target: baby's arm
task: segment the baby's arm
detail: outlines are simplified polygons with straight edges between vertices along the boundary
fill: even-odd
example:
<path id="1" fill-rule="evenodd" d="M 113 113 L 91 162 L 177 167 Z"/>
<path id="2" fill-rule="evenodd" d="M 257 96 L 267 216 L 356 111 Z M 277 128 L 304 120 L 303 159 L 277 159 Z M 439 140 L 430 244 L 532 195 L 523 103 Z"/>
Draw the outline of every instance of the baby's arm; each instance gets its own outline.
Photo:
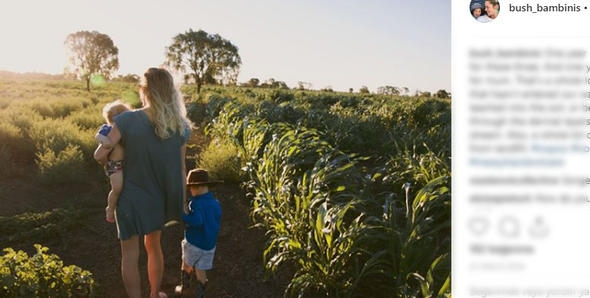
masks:
<path id="1" fill-rule="evenodd" d="M 117 145 L 121 138 L 121 134 L 116 125 L 113 126 L 107 137 L 111 144 L 100 144 L 97 148 L 94 153 L 94 158 L 100 163 L 104 164 L 108 160 L 108 156 L 111 150 Z"/>
<path id="2" fill-rule="evenodd" d="M 98 143 L 108 145 L 106 146 L 112 147 L 111 141 L 108 137 L 108 135 L 112 128 L 113 127 L 107 124 L 103 124 L 95 136 L 95 139 Z"/>
<path id="3" fill-rule="evenodd" d="M 101 164 L 106 164 L 109 150 L 104 149 L 102 144 L 99 144 L 97 148 L 95 150 L 93 155 L 95 160 Z M 103 151 L 105 151 L 107 152 L 105 156 L 104 154 Z M 102 156 L 104 155 L 104 157 Z"/>

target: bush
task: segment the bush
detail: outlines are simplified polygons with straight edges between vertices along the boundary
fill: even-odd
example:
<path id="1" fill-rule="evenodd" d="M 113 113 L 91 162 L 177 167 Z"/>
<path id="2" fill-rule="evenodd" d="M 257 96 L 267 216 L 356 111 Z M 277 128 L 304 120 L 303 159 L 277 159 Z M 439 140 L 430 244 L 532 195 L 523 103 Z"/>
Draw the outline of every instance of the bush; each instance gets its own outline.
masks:
<path id="1" fill-rule="evenodd" d="M 207 117 L 206 107 L 208 107 L 204 104 L 199 102 L 190 102 L 186 104 L 187 116 L 187 118 L 193 123 L 199 126 L 204 122 Z"/>
<path id="2" fill-rule="evenodd" d="M 56 154 L 52 149 L 47 147 L 38 153 L 36 162 L 39 170 L 39 178 L 41 182 L 49 184 L 69 183 L 67 184 L 83 182 L 87 181 L 87 173 L 85 168 L 84 157 L 78 146 L 72 145 L 68 145 L 65 149 Z"/>
<path id="3" fill-rule="evenodd" d="M 28 132 L 34 124 L 42 120 L 42 118 L 39 114 L 24 106 L 13 106 L 2 115 L 0 115 L 0 119 L 6 122 L 10 123 L 17 127 L 23 132 Z"/>
<path id="4" fill-rule="evenodd" d="M 4 155 L 8 154 L 11 158 L 11 162 L 27 162 L 33 159 L 34 153 L 35 151 L 34 146 L 29 138 L 23 137 L 20 129 L 14 125 L 10 123 L 0 123 L 0 141 L 2 149 Z"/>
<path id="5" fill-rule="evenodd" d="M 102 111 L 97 107 L 99 106 L 95 106 L 91 109 L 87 109 L 75 112 L 68 116 L 67 120 L 68 120 L 83 129 L 97 130 L 101 124 L 105 123 L 105 120 L 102 115 Z"/>
<path id="6" fill-rule="evenodd" d="M 80 109 L 89 103 L 79 98 L 65 98 L 60 94 L 60 98 L 49 101 L 45 98 L 40 98 L 32 100 L 30 104 L 31 109 L 39 114 L 45 118 L 55 118 L 53 119 L 63 118 Z"/>
<path id="7" fill-rule="evenodd" d="M 213 140 L 206 149 L 202 152 L 197 160 L 197 167 L 203 168 L 208 170 L 213 178 L 223 180 L 227 183 L 235 183 L 243 180 L 240 171 L 240 162 L 237 149 L 233 144 L 224 143 L 217 140 Z"/>
<path id="8" fill-rule="evenodd" d="M 64 266 L 62 260 L 56 254 L 47 254 L 48 248 L 43 247 L 39 244 L 35 244 L 36 253 L 30 257 L 27 253 L 20 250 L 16 251 L 11 248 L 6 248 L 3 250 L 5 254 L 0 257 L 0 297 L 96 297 L 95 291 L 96 285 L 93 278 L 92 273 L 74 265 Z"/>
<path id="9" fill-rule="evenodd" d="M 90 130 L 82 130 L 75 124 L 69 121 L 60 119 L 47 119 L 34 123 L 29 132 L 30 137 L 35 146 L 37 151 L 37 155 L 44 154 L 47 148 L 54 152 L 60 152 L 64 150 L 69 146 L 77 146 L 82 153 L 87 162 L 93 162 L 92 153 L 96 147 L 96 143 L 94 139 L 94 134 L 98 128 L 98 125 Z"/>

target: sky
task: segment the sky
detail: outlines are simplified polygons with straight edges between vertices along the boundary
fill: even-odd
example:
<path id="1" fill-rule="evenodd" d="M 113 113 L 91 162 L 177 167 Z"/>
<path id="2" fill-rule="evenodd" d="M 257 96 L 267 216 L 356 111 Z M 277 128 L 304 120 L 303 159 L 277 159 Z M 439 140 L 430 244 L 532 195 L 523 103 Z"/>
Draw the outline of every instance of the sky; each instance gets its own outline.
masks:
<path id="1" fill-rule="evenodd" d="M 441 0 L 258 0 L 254 1 L 224 0 L 169 0 L 165 1 L 107 0 L 15 0 L 0 2 L 0 70 L 19 72 L 61 73 L 68 62 L 64 42 L 68 34 L 83 30 L 96 31 L 110 36 L 119 51 L 119 69 L 116 74 L 141 74 L 149 67 L 162 65 L 165 59 L 165 48 L 171 44 L 174 36 L 192 29 L 220 35 L 238 47 L 242 63 L 237 82 L 244 82 L 256 77 L 262 82 L 272 78 L 286 83 L 290 87 L 296 87 L 299 81 L 310 83 L 312 89 L 331 88 L 338 91 L 357 90 L 365 85 L 374 93 L 380 86 L 408 87 L 412 92 L 418 90 L 435 92 L 440 89 L 451 90 L 451 1 Z"/>

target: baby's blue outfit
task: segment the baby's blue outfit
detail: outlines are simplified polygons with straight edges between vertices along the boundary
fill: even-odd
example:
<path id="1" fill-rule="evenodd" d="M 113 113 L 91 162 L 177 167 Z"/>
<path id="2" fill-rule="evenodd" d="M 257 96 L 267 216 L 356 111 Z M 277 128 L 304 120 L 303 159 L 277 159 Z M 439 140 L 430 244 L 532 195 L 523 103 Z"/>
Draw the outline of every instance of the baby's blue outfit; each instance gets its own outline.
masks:
<path id="1" fill-rule="evenodd" d="M 108 135 L 112 128 L 112 126 L 107 124 L 103 124 L 100 128 L 98 132 L 100 134 L 104 136 L 108 136 Z"/>

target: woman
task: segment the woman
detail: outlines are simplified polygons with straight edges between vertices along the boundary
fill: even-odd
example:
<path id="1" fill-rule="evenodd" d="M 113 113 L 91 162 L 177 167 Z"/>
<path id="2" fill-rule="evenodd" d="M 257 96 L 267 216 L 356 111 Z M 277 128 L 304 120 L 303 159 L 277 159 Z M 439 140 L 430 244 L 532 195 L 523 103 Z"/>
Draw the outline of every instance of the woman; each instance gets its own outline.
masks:
<path id="1" fill-rule="evenodd" d="M 118 234 L 121 244 L 122 259 L 121 270 L 124 284 L 129 297 L 141 297 L 139 265 L 139 236 L 143 235 L 148 261 L 148 274 L 151 298 L 166 297 L 160 290 L 164 267 L 164 259 L 160 241 L 162 228 L 166 222 L 180 219 L 186 207 L 185 179 L 186 175 L 185 157 L 187 141 L 190 135 L 190 123 L 186 117 L 186 111 L 179 91 L 175 88 L 172 76 L 163 68 L 149 68 L 144 75 L 139 92 L 143 104 L 143 108 L 123 113 L 114 119 L 115 124 L 108 136 L 112 144 L 121 143 L 125 149 L 125 159 L 123 167 L 125 172 L 123 186 L 116 209 L 116 219 Z M 111 148 L 101 146 L 95 153 L 95 159 L 104 162 Z"/>
<path id="2" fill-rule="evenodd" d="M 496 0 L 485 0 L 484 5 L 486 14 L 482 15 L 477 18 L 477 21 L 485 23 L 489 22 L 497 17 L 499 12 L 499 2 Z"/>

